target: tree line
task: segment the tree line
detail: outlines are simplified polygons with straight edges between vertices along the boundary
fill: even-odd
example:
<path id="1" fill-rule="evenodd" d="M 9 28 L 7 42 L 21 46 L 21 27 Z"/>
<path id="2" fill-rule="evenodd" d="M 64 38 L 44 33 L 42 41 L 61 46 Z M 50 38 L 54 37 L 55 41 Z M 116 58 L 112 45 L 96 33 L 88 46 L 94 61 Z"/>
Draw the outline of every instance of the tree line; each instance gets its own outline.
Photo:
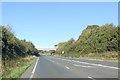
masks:
<path id="1" fill-rule="evenodd" d="M 87 28 L 82 31 L 82 33 L 77 40 L 75 40 L 72 38 L 69 40 L 65 42 L 62 42 L 54 46 L 58 47 L 57 48 L 56 52 L 55 53 L 55 54 L 64 55 L 82 55 L 92 53 L 99 53 L 110 52 L 115 51 L 117 52 L 119 47 L 118 44 L 118 40 L 119 36 L 118 38 L 119 33 L 118 30 L 119 26 L 115 26 L 112 24 L 106 24 L 101 26 L 97 25 L 88 25 Z M 64 51 L 64 54 L 62 54 L 62 51 Z"/>
<path id="2" fill-rule="evenodd" d="M 38 51 L 35 47 L 33 43 L 29 41 L 24 40 L 26 39 L 22 40 L 18 39 L 14 34 L 11 29 L 10 27 L 0 26 L 0 34 L 1 34 L 0 38 L 2 46 L 0 46 L 2 50 L 2 60 L 5 60 L 3 61 L 11 59 L 16 59 L 24 57 L 31 55 L 39 56 L 39 52 Z"/>

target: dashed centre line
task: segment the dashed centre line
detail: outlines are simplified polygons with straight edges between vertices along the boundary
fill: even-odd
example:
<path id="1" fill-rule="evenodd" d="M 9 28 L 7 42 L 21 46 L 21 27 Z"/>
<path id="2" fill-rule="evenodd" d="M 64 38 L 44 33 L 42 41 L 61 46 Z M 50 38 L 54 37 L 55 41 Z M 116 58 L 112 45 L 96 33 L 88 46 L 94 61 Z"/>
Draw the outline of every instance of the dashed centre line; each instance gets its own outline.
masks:
<path id="1" fill-rule="evenodd" d="M 95 79 L 89 76 L 87 77 L 90 79 L 95 80 Z"/>
<path id="2" fill-rule="evenodd" d="M 65 66 L 65 68 L 70 69 L 69 67 Z"/>
<path id="3" fill-rule="evenodd" d="M 73 64 L 74 66 L 81 67 L 92 68 L 94 67 L 91 66 L 85 66 L 81 65 Z"/>
<path id="4" fill-rule="evenodd" d="M 59 64 L 58 62 L 57 64 Z"/>

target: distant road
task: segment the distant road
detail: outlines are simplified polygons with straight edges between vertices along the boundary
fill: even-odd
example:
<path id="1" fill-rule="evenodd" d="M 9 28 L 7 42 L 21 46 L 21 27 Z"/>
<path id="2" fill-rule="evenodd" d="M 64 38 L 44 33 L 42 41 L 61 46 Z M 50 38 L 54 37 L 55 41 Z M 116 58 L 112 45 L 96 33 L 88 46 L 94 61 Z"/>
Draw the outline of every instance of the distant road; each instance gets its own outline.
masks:
<path id="1" fill-rule="evenodd" d="M 118 66 L 118 62 L 112 61 L 107 61 L 91 60 L 85 59 L 69 58 L 63 58 L 59 57 L 47 56 L 43 55 L 45 56 L 40 56 L 34 64 L 27 70 L 26 71 L 21 77 L 22 78 L 87 78 L 91 80 L 97 80 L 94 78 L 118 78 L 118 70 L 119 70 Z M 113 80 L 115 79 L 111 79 L 109 80 Z"/>

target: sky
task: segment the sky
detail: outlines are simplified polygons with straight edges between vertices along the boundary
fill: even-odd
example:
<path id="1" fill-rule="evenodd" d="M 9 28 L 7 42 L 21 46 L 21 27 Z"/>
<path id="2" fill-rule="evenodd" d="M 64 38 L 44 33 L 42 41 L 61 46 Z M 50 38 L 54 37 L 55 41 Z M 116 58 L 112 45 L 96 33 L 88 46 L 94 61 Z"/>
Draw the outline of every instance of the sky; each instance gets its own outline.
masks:
<path id="1" fill-rule="evenodd" d="M 79 36 L 85 28 L 89 25 L 95 24 L 96 25 L 103 25 L 107 23 L 113 23 L 114 25 L 118 25 L 118 3 L 116 2 L 73 2 L 6 2 L 2 3 L 2 25 L 10 25 L 12 28 L 14 32 L 16 37 L 20 39 L 25 39 L 29 41 L 32 41 L 34 45 L 38 48 L 50 48 L 59 43 L 62 42 L 69 40 L 71 38 L 75 38 L 73 39 L 77 40 Z"/>

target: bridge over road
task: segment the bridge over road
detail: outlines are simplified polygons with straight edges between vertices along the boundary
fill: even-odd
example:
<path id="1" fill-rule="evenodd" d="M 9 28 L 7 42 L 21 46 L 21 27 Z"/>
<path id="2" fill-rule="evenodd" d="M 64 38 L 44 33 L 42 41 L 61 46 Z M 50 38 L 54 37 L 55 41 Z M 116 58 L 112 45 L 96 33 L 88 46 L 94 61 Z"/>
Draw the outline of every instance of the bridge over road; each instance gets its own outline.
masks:
<path id="1" fill-rule="evenodd" d="M 39 50 L 48 51 L 52 50 L 56 50 L 56 48 L 36 48 Z"/>

